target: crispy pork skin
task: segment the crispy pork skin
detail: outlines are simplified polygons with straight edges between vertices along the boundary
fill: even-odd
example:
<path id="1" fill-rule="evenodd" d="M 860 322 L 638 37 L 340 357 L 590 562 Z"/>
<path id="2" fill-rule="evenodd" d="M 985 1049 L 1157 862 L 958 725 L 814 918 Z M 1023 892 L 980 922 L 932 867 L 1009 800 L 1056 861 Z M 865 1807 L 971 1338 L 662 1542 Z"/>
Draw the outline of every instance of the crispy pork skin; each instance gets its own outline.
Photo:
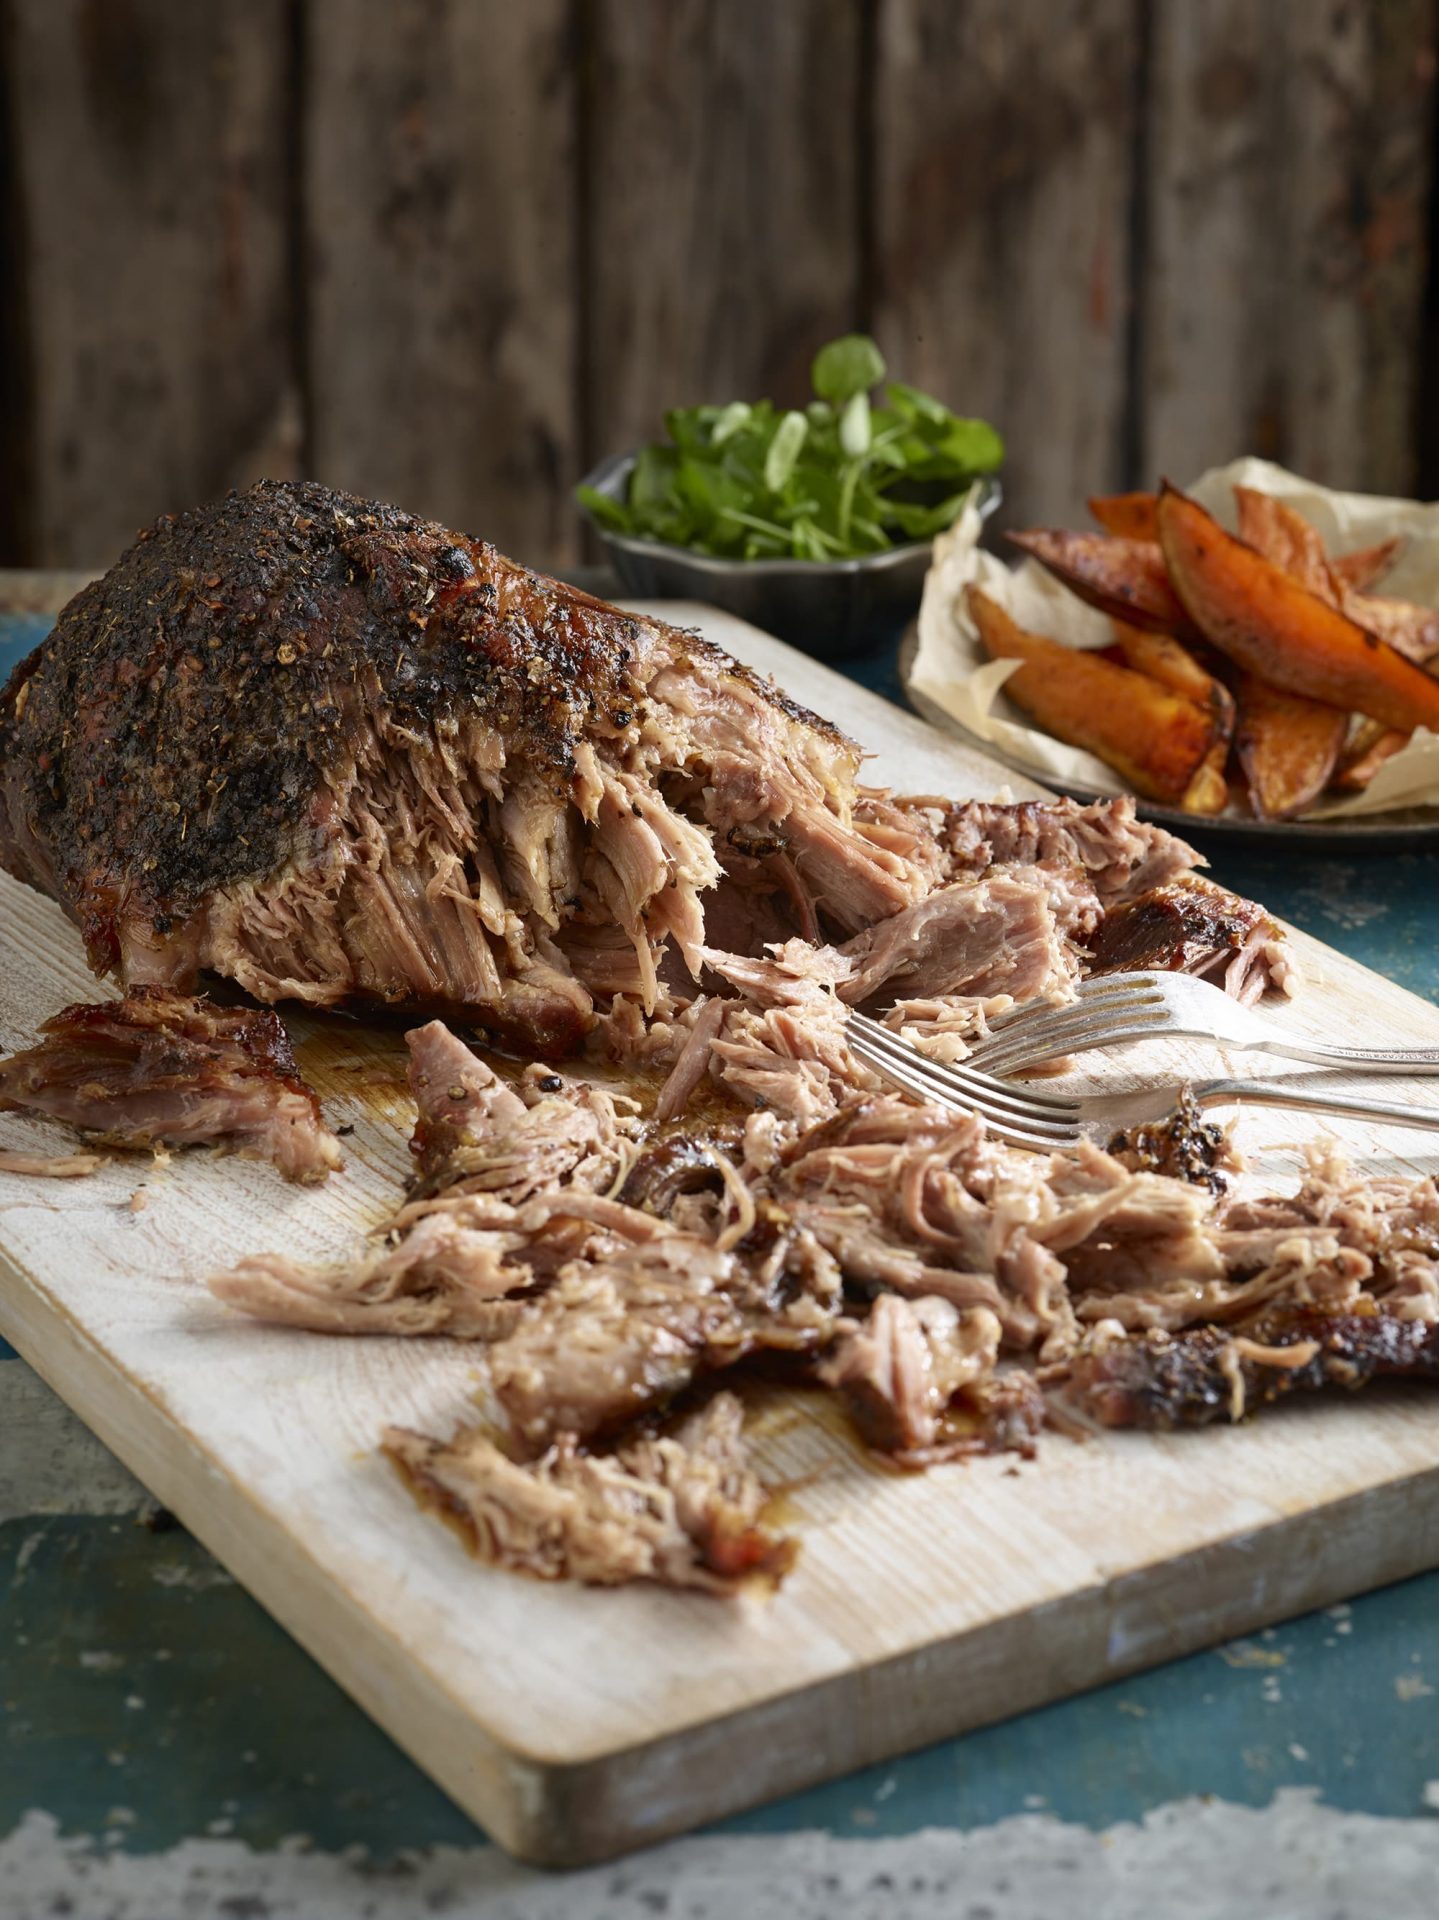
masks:
<path id="1" fill-rule="evenodd" d="M 542 1579 L 568 1578 L 609 1586 L 639 1580 L 728 1594 L 755 1580 L 777 1582 L 793 1562 L 794 1546 L 761 1524 L 766 1492 L 744 1458 L 741 1405 L 732 1395 L 719 1394 L 669 1436 L 638 1436 L 611 1453 L 585 1453 L 566 1435 L 532 1463 L 515 1463 L 478 1429 L 466 1429 L 444 1444 L 397 1427 L 385 1435 L 385 1449 L 422 1498 L 457 1522 L 482 1560 Z"/>
<path id="2" fill-rule="evenodd" d="M 299 1076 L 287 1034 L 272 1011 L 224 1008 L 156 987 L 138 987 L 121 1000 L 68 1007 L 42 1024 L 40 1044 L 0 1062 L 0 1111 L 30 1112 L 67 1123 L 104 1143 L 122 1147 L 221 1145 L 272 1160 L 287 1178 L 311 1184 L 342 1165 L 338 1143 L 323 1121 L 316 1096 Z"/>

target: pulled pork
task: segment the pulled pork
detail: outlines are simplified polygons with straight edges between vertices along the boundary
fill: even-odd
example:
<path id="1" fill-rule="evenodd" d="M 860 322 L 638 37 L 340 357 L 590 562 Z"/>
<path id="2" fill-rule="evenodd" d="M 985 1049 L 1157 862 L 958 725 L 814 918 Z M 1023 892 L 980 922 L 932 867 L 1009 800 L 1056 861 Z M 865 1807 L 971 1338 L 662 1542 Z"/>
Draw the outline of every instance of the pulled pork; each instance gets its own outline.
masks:
<path id="1" fill-rule="evenodd" d="M 999 1147 L 974 1120 L 889 1098 L 846 1045 L 848 1009 L 864 1007 L 938 1057 L 958 1060 L 1001 1010 L 1040 997 L 1063 1002 L 1087 970 L 1182 966 L 1247 999 L 1290 978 L 1278 931 L 1259 908 L 1196 879 L 1194 850 L 1136 817 L 1132 802 L 961 802 L 864 786 L 857 744 L 701 637 L 546 580 L 463 533 L 310 483 L 266 483 L 160 522 L 75 600 L 0 695 L 0 862 L 72 915 L 94 967 L 132 990 L 123 1010 L 69 1010 L 40 1048 L 3 1068 L 8 1097 L 117 1140 L 228 1138 L 316 1178 L 336 1156 L 272 1018 L 177 998 L 213 972 L 262 1001 L 437 1009 L 531 1065 L 502 1073 L 438 1020 L 411 1033 L 415 1180 L 387 1227 L 355 1257 L 316 1268 L 279 1253 L 250 1257 L 213 1284 L 223 1299 L 259 1317 L 327 1331 L 449 1335 L 483 1347 L 503 1433 L 388 1442 L 411 1479 L 464 1517 L 488 1557 L 551 1577 L 651 1578 L 728 1590 L 748 1572 L 778 1575 L 786 1554 L 757 1529 L 758 1492 L 737 1458 L 739 1410 L 725 1396 L 676 1436 L 616 1441 L 620 1429 L 761 1356 L 827 1382 L 846 1398 L 868 1443 L 909 1464 L 1033 1438 L 1045 1392 L 1133 1337 L 1243 1326 L 1281 1311 L 1439 1319 L 1432 1189 L 1392 1191 L 1320 1164 L 1291 1200 L 1230 1203 L 1144 1144 L 1052 1160 Z M 602 1063 L 659 1078 L 645 1106 L 604 1082 Z"/>
<path id="2" fill-rule="evenodd" d="M 289 1180 L 317 1183 L 342 1164 L 337 1141 L 321 1117 L 318 1099 L 299 1074 L 285 1029 L 274 1013 L 224 1007 L 157 988 L 139 987 L 120 1000 L 67 1007 L 41 1025 L 41 1043 L 0 1062 L 0 1111 L 26 1112 L 65 1122 L 101 1144 L 122 1147 L 217 1145 L 271 1160 Z M 70 1156 L 61 1169 L 67 1174 L 93 1170 L 100 1162 L 92 1156 Z M 12 1162 L 9 1170 L 57 1172 L 57 1162 L 42 1168 Z"/>
<path id="3" fill-rule="evenodd" d="M 397 1427 L 386 1431 L 384 1448 L 424 1500 L 460 1524 L 480 1559 L 547 1580 L 566 1578 L 607 1586 L 643 1579 L 725 1595 L 758 1577 L 776 1583 L 793 1563 L 794 1545 L 766 1531 L 761 1521 L 766 1495 L 744 1457 L 741 1403 L 722 1393 L 668 1436 L 637 1438 L 608 1453 L 585 1453 L 567 1433 L 536 1461 L 517 1464 L 478 1429 L 466 1429 L 444 1444 Z"/>
<path id="4" fill-rule="evenodd" d="M 501 1427 L 443 1443 L 404 1435 L 389 1446 L 415 1481 L 459 1504 L 486 1556 L 523 1570 L 597 1580 L 715 1576 L 714 1553 L 693 1553 L 632 1489 L 636 1455 L 623 1433 L 715 1377 L 767 1354 L 839 1394 L 866 1445 L 909 1468 L 1001 1448 L 1031 1453 L 1048 1405 L 1110 1424 L 1174 1425 L 1243 1415 L 1292 1390 L 1434 1371 L 1430 1335 L 1439 1318 L 1439 1195 L 1432 1180 L 1364 1180 L 1320 1152 L 1292 1195 L 1231 1199 L 1213 1176 L 1223 1137 L 1194 1139 L 1193 1115 L 1111 1152 L 1043 1156 L 994 1142 L 977 1119 L 874 1092 L 845 1058 L 840 1003 L 826 991 L 794 1007 L 710 999 L 691 1026 L 709 1078 L 733 1097 L 702 1125 L 645 1120 L 606 1089 L 536 1064 L 503 1079 L 438 1024 L 411 1034 L 420 1175 L 379 1248 L 319 1271 L 274 1255 L 248 1260 L 213 1284 L 221 1297 L 259 1316 L 328 1330 L 448 1333 L 482 1343 Z M 664 1092 L 681 1107 L 699 1083 L 683 1051 Z M 752 1568 L 774 1576 L 782 1563 L 763 1554 Z"/>

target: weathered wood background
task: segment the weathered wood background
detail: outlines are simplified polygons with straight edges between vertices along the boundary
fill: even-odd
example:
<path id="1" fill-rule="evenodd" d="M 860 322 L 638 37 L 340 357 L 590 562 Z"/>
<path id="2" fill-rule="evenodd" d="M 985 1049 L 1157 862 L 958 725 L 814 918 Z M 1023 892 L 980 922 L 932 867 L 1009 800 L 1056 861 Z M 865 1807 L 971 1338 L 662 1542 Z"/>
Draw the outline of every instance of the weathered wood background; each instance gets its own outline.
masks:
<path id="1" fill-rule="evenodd" d="M 569 489 L 593 458 L 653 432 L 666 404 L 746 395 L 801 396 L 813 346 L 852 324 L 874 329 L 897 371 L 1007 432 L 1010 519 L 1075 515 L 1086 493 L 1258 450 L 1336 484 L 1439 491 L 1439 385 L 1433 182 L 1437 0 L 0 0 L 4 87 L 0 164 L 0 563 L 80 567 L 108 560 L 139 523 L 261 473 L 307 473 L 430 512 L 538 560 L 571 558 L 580 538 Z"/>

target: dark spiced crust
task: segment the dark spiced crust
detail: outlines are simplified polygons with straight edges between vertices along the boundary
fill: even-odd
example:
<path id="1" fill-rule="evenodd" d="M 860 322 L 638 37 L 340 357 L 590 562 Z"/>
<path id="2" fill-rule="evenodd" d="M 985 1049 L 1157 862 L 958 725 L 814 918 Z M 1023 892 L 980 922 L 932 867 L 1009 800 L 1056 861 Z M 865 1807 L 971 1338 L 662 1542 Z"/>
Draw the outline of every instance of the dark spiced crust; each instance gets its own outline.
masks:
<path id="1" fill-rule="evenodd" d="M 1104 1425 L 1165 1430 L 1231 1419 L 1237 1378 L 1247 1413 L 1284 1396 L 1336 1387 L 1354 1390 L 1381 1376 L 1439 1379 L 1439 1323 L 1403 1319 L 1388 1313 L 1326 1314 L 1317 1310 L 1298 1309 L 1265 1316 L 1242 1327 L 1206 1326 L 1172 1335 L 1158 1332 L 1133 1336 L 1075 1361 L 1072 1380 L 1083 1403 Z M 1291 1366 L 1259 1360 L 1238 1340 L 1264 1350 L 1314 1346 L 1301 1364 Z"/>
<path id="2" fill-rule="evenodd" d="M 323 835 L 326 772 L 343 766 L 360 732 L 382 714 L 390 727 L 424 734 L 467 718 L 502 730 L 509 749 L 567 774 L 584 731 L 628 726 L 644 690 L 634 671 L 642 629 L 630 615 L 506 560 L 491 547 L 404 512 L 314 484 L 262 482 L 212 505 L 162 519 L 64 610 L 51 637 L 16 669 L 0 701 L 0 861 L 19 877 L 57 897 L 78 920 L 97 969 L 115 965 L 117 919 L 144 915 L 163 937 L 220 885 L 267 877 Z M 748 672 L 697 636 L 679 636 L 677 649 L 718 674 Z M 767 697 L 813 725 L 828 728 L 766 687 Z"/>

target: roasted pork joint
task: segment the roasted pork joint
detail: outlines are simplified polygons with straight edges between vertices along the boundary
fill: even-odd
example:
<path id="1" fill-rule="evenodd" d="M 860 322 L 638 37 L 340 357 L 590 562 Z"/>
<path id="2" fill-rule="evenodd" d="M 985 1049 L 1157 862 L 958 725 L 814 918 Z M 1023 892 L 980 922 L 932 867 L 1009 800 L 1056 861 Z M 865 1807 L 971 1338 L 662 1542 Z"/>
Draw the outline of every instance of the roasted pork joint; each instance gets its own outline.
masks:
<path id="1" fill-rule="evenodd" d="M 101 1143 L 122 1147 L 217 1145 L 271 1159 L 288 1179 L 313 1184 L 341 1165 L 338 1143 L 321 1117 L 318 1099 L 300 1077 L 285 1029 L 272 1011 L 224 1008 L 156 987 L 139 987 L 120 1000 L 68 1007 L 41 1025 L 41 1043 L 0 1062 L 0 1111 L 28 1112 L 70 1124 Z"/>
<path id="2" fill-rule="evenodd" d="M 783 931 L 815 925 L 816 901 L 841 937 L 908 906 L 933 884 L 942 863 L 933 841 L 855 787 L 859 749 L 699 636 L 624 613 L 507 561 L 491 547 L 405 513 L 307 483 L 262 483 L 203 509 L 162 520 L 64 610 L 52 636 L 16 671 L 0 702 L 0 861 L 61 903 L 78 923 L 96 971 L 188 990 L 203 969 L 230 977 L 261 999 L 445 1006 L 543 1057 L 572 1052 L 591 1025 L 607 967 L 651 1014 L 667 997 L 661 974 L 668 952 L 693 973 L 705 930 L 700 894 L 727 889 L 759 903 Z"/>
<path id="3" fill-rule="evenodd" d="M 483 543 L 394 509 L 306 483 L 262 483 L 205 508 L 161 521 L 64 610 L 53 632 L 0 693 L 0 862 L 72 914 L 97 972 L 189 992 L 205 972 L 229 977 L 262 1002 L 363 1003 L 442 1010 L 510 1051 L 552 1061 L 589 1048 L 626 1063 L 660 1056 L 714 972 L 796 942 L 853 959 L 851 998 L 1025 997 L 1075 974 L 1101 917 L 1136 893 L 1187 873 L 1197 858 L 1180 840 L 1136 822 L 1130 802 L 997 804 L 900 797 L 858 783 L 861 748 L 698 635 L 622 611 L 510 562 Z M 931 1024 L 957 1033 L 941 1008 Z"/>

